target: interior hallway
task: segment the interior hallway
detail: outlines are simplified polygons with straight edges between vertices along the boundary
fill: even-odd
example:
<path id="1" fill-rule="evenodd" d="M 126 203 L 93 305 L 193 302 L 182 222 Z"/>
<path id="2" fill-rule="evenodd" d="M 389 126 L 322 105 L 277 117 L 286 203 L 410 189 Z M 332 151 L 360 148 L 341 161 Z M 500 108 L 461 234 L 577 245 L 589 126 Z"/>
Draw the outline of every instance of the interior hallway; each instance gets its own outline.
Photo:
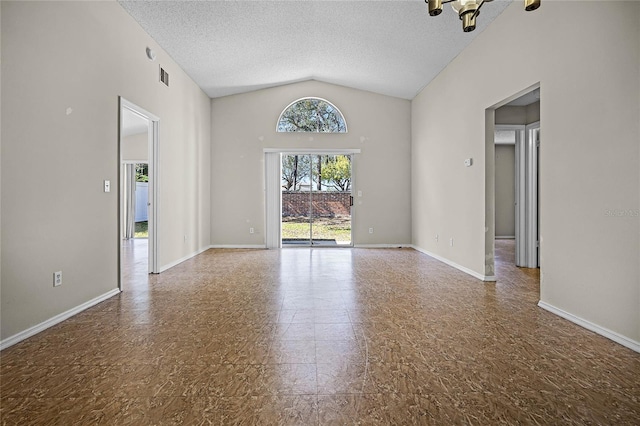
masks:
<path id="1" fill-rule="evenodd" d="M 123 289 L 127 291 L 140 291 L 149 289 L 148 284 L 149 259 L 148 254 L 149 246 L 149 242 L 148 238 L 133 238 L 122 241 L 122 246 L 123 268 L 122 272 L 123 282 Z"/>
<path id="2" fill-rule="evenodd" d="M 354 249 L 210 250 L 159 275 L 133 274 L 123 293 L 6 350 L 1 352 L 1 424 L 325 424 L 568 424 L 636 424 L 640 418 L 640 355 L 537 307 L 539 293 L 538 271 L 513 267 L 513 241 L 498 241 L 496 246 L 498 283 L 484 283 L 411 249 Z"/>

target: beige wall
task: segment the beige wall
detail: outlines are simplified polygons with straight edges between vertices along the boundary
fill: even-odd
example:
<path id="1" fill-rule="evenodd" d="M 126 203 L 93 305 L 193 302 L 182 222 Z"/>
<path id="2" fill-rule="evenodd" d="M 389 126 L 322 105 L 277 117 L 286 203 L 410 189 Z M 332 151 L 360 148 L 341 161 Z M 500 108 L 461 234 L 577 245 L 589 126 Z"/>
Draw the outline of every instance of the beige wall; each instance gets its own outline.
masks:
<path id="1" fill-rule="evenodd" d="M 495 235 L 502 237 L 515 237 L 515 145 L 505 145 L 495 145 Z"/>
<path id="2" fill-rule="evenodd" d="M 143 133 L 127 136 L 122 138 L 122 159 L 126 161 L 148 161 L 148 133 Z"/>
<path id="3" fill-rule="evenodd" d="M 492 165 L 493 144 L 485 143 L 491 137 L 493 120 L 485 119 L 485 110 L 539 82 L 541 87 L 540 117 L 542 140 L 540 151 L 541 302 L 639 343 L 640 339 L 640 219 L 631 215 L 611 217 L 607 211 L 639 211 L 640 95 L 640 2 L 583 2 L 577 11 L 573 2 L 547 2 L 535 13 L 524 13 L 521 3 L 515 2 L 412 101 L 412 174 L 413 244 L 482 274 L 493 273 L 485 268 L 485 258 L 492 264 L 493 250 L 485 250 L 485 233 L 492 235 L 493 202 L 490 190 L 485 197 L 485 164 Z M 436 234 L 456 237 L 457 244 L 451 247 L 433 239 Z M 469 93 L 468 76 L 471 69 L 478 82 Z M 477 160 L 473 167 L 465 168 L 462 162 L 468 156 Z"/>
<path id="4" fill-rule="evenodd" d="M 524 125 L 533 123 L 540 120 L 540 103 L 539 101 L 526 106 L 508 106 L 506 105 L 495 110 L 495 124 L 512 125 Z"/>
<path id="5" fill-rule="evenodd" d="M 212 100 L 212 195 L 211 240 L 214 245 L 265 245 L 264 168 L 264 148 L 301 149 L 361 149 L 361 154 L 357 154 L 354 161 L 354 191 L 362 191 L 362 197 L 355 197 L 354 218 L 354 244 L 410 244 L 410 101 L 313 81 L 295 84 Z M 347 120 L 348 134 L 275 133 L 276 123 L 283 109 L 294 100 L 309 96 L 325 98 L 338 107 Z M 256 234 L 249 234 L 249 227 L 255 227 Z M 370 227 L 374 227 L 374 234 L 367 233 Z"/>
<path id="6" fill-rule="evenodd" d="M 118 131 L 118 99 L 119 95 L 160 117 L 160 171 L 159 264 L 167 265 L 209 245 L 210 178 L 208 169 L 210 154 L 210 100 L 116 2 L 8 2 L 2 1 L 2 237 L 1 338 L 4 339 L 117 288 L 117 255 L 119 246 L 117 225 Z M 158 64 L 163 65 L 171 75 L 171 88 L 158 83 Z M 52 272 L 63 270 L 63 286 L 52 288 Z M 157 52 L 157 60 L 153 63 L 144 56 L 147 45 Z M 101 192 L 104 179 L 112 180 L 112 193 Z"/>
<path id="7" fill-rule="evenodd" d="M 540 121 L 540 101 L 538 101 L 525 107 L 525 120 L 526 118 L 525 124 L 529 124 Z"/>
<path id="8" fill-rule="evenodd" d="M 1 245 L 2 237 L 2 193 L 2 130 L 2 102 L 0 102 L 0 296 L 1 298 L 2 280 L 2 261 L 1 263 L 2 255 L 2 243 Z M 2 97 L 2 83 L 1 85 L 2 77 L 2 23 L 2 9 L 0 6 L 0 100 Z M 2 324 L 1 315 L 1 311 L 0 314 L 0 334 L 1 332 L 1 322 Z M 0 339 L 2 339 L 1 334 L 0 335 Z"/>

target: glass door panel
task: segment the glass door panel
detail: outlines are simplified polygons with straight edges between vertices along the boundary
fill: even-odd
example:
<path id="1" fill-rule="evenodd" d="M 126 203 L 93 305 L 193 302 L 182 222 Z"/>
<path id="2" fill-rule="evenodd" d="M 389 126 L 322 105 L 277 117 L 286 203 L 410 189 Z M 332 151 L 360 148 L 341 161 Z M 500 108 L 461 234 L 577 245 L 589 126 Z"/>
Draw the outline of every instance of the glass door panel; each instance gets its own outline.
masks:
<path id="1" fill-rule="evenodd" d="M 351 246 L 351 157 L 343 155 L 310 155 L 282 155 L 282 245 L 343 246 Z"/>
<path id="2" fill-rule="evenodd" d="M 282 245 L 310 245 L 311 231 L 311 204 L 310 200 L 311 194 L 311 156 L 307 155 L 282 155 Z"/>
<path id="3" fill-rule="evenodd" d="M 352 203 L 351 192 L 351 156 L 339 155 L 324 155 L 315 157 L 312 166 L 312 175 L 314 182 L 314 187 L 312 191 L 312 232 L 311 239 L 313 245 L 344 246 L 351 246 L 351 207 Z"/>

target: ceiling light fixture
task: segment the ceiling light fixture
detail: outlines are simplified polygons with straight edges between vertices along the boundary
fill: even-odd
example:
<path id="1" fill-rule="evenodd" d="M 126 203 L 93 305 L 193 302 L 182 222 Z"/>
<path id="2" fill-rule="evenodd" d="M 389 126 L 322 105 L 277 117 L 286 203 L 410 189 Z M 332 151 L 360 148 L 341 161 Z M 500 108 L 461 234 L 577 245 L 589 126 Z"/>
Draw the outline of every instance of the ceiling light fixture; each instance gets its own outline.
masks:
<path id="1" fill-rule="evenodd" d="M 486 3 L 493 1 L 494 0 L 424 0 L 428 4 L 429 14 L 431 16 L 436 16 L 442 13 L 442 6 L 446 3 L 451 3 L 452 7 L 458 14 L 463 26 L 463 31 L 468 32 L 473 31 L 476 27 L 476 18 L 479 14 L 481 7 Z M 538 9 L 541 4 L 541 0 L 524 0 L 525 11 L 532 11 Z"/>

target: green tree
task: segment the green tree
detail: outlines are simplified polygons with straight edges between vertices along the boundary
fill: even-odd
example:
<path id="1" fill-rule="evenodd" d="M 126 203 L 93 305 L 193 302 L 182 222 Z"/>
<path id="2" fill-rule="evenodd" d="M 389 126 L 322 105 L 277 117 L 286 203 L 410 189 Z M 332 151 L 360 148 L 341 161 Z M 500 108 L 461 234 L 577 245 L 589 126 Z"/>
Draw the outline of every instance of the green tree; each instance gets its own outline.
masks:
<path id="1" fill-rule="evenodd" d="M 333 133 L 346 133 L 346 124 L 342 115 L 331 103 L 318 98 L 304 98 L 290 105 L 281 115 L 277 128 L 277 132 L 310 132 Z M 283 163 L 282 187 L 286 190 L 295 190 L 299 189 L 298 183 L 306 176 L 301 176 L 302 169 L 299 164 L 303 156 L 293 156 L 293 158 L 287 158 Z M 322 156 L 318 156 L 312 178 L 318 192 L 322 190 L 324 180 L 323 175 L 323 165 Z"/>
<path id="2" fill-rule="evenodd" d="M 334 133 L 342 133 L 346 132 L 346 125 L 340 112 L 331 104 L 321 99 L 315 98 L 306 98 L 298 101 L 288 107 L 281 116 L 277 128 L 278 132 L 311 132 Z"/>
<path id="3" fill-rule="evenodd" d="M 322 190 L 322 172 L 323 174 L 322 165 L 322 156 L 318 154 L 316 163 L 317 171 L 316 176 L 315 174 L 317 186 L 316 187 L 317 190 L 320 191 Z"/>
<path id="4" fill-rule="evenodd" d="M 322 168 L 322 173 L 321 178 L 323 186 L 331 190 L 342 191 L 349 191 L 351 187 L 351 162 L 349 156 L 339 155 L 334 156 L 326 156 Z"/>
<path id="5" fill-rule="evenodd" d="M 135 165 L 136 178 L 136 182 L 147 182 L 149 181 L 148 174 L 148 164 L 144 163 L 139 163 Z"/>
<path id="6" fill-rule="evenodd" d="M 282 183 L 282 188 L 287 191 L 298 190 L 300 189 L 300 184 L 309 177 L 310 167 L 310 157 L 307 155 L 284 155 L 282 158 L 282 175 L 281 179 Z"/>

